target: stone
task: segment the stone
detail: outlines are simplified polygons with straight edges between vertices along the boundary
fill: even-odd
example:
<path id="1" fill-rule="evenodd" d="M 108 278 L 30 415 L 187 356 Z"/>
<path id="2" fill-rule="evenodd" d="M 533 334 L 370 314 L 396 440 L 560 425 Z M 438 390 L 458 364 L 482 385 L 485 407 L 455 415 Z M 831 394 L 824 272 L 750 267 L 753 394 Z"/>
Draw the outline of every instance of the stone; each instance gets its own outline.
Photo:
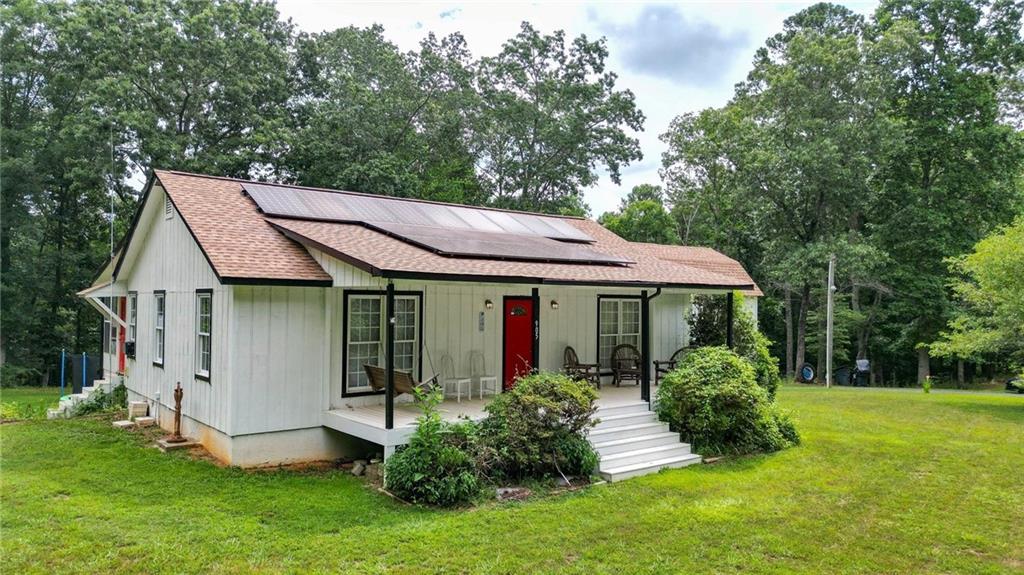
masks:
<path id="1" fill-rule="evenodd" d="M 378 480 L 380 476 L 380 465 L 372 462 L 366 467 L 365 472 L 366 477 L 372 481 Z"/>
<path id="2" fill-rule="evenodd" d="M 134 420 L 136 425 L 140 427 L 148 427 L 156 425 L 156 421 L 154 417 L 150 417 L 138 417 Z"/>
<path id="3" fill-rule="evenodd" d="M 200 446 L 199 442 L 188 438 L 183 442 L 169 442 L 165 437 L 156 441 L 156 445 L 160 450 L 165 452 L 175 450 L 188 449 Z"/>
<path id="4" fill-rule="evenodd" d="M 128 417 L 133 420 L 138 417 L 145 417 L 148 413 L 148 404 L 143 401 L 133 401 L 128 403 Z"/>
<path id="5" fill-rule="evenodd" d="M 363 475 L 366 469 L 366 465 L 365 460 L 359 460 L 353 463 L 351 473 L 355 476 L 359 476 Z"/>
<path id="6" fill-rule="evenodd" d="M 512 500 L 517 501 L 526 499 L 531 495 L 531 491 L 529 489 L 522 487 L 500 487 L 496 489 L 496 496 L 499 501 L 505 501 Z"/>
<path id="7" fill-rule="evenodd" d="M 119 420 L 112 423 L 113 427 L 121 429 L 130 429 L 135 427 L 135 422 L 128 420 Z"/>

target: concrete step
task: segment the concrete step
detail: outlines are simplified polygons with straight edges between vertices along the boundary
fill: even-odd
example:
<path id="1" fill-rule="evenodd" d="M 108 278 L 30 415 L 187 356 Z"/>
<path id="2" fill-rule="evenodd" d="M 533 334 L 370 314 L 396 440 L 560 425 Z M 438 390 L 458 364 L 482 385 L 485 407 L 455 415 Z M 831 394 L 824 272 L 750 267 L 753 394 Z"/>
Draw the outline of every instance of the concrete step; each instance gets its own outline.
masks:
<path id="1" fill-rule="evenodd" d="M 46 413 L 47 419 L 58 419 L 67 418 L 70 416 L 68 408 L 58 407 L 60 408 L 48 408 Z"/>
<path id="2" fill-rule="evenodd" d="M 589 437 L 592 444 L 605 442 L 632 437 L 648 435 L 669 431 L 669 426 L 665 423 L 656 421 L 599 429 L 590 430 Z"/>
<path id="3" fill-rule="evenodd" d="M 665 445 L 679 445 L 679 433 L 669 432 L 656 433 L 642 436 L 633 436 L 620 439 L 607 441 L 593 444 L 594 449 L 603 457 L 630 451 Z"/>
<path id="4" fill-rule="evenodd" d="M 701 463 L 701 456 L 694 454 L 689 454 L 633 464 L 614 468 L 602 469 L 599 474 L 607 481 L 613 482 L 622 480 L 659 471 L 668 468 L 678 468 Z"/>
<path id="5" fill-rule="evenodd" d="M 156 421 L 154 417 L 137 417 L 133 420 L 138 427 L 147 427 L 151 426 L 156 425 Z"/>
<path id="6" fill-rule="evenodd" d="M 595 417 L 604 418 L 627 413 L 648 412 L 650 411 L 648 402 L 638 401 L 609 407 L 600 407 L 596 412 Z"/>
<path id="7" fill-rule="evenodd" d="M 680 456 L 691 455 L 689 444 L 678 443 L 642 448 L 601 457 L 599 468 L 603 470 L 618 468 L 630 465 L 667 459 Z"/>
<path id="8" fill-rule="evenodd" d="M 609 416 L 599 415 L 599 422 L 593 429 L 597 430 L 653 422 L 657 421 L 656 415 L 652 412 L 648 411 L 638 411 L 640 412 L 625 413 Z"/>

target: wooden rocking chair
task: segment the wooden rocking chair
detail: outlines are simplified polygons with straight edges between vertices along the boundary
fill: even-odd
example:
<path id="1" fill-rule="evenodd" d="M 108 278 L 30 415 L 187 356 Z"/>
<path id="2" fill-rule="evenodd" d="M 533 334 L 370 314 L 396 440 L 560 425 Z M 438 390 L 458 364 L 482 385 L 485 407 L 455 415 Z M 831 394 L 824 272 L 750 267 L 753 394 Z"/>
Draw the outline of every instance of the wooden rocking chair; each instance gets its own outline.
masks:
<path id="1" fill-rule="evenodd" d="M 428 389 L 436 384 L 438 378 L 437 374 L 423 382 L 416 382 L 413 378 L 411 373 L 398 370 L 393 370 L 394 380 L 394 390 L 396 396 L 404 393 L 413 394 L 415 389 Z M 364 369 L 368 377 L 371 388 L 375 391 L 381 391 L 386 389 L 387 381 L 387 374 L 385 369 L 380 367 L 364 364 Z"/>
<path id="2" fill-rule="evenodd" d="M 613 376 L 613 383 L 618 387 L 624 381 L 634 381 L 639 385 L 641 378 L 641 365 L 642 359 L 639 350 L 634 346 L 630 344 L 620 344 L 613 349 L 611 361 Z"/>
<path id="3" fill-rule="evenodd" d="M 564 351 L 564 360 L 563 369 L 565 374 L 570 377 L 576 379 L 589 382 L 600 389 L 601 385 L 599 369 L 599 364 L 587 364 L 581 363 L 573 347 L 568 345 Z"/>
<path id="4" fill-rule="evenodd" d="M 655 369 L 655 386 L 659 385 L 660 377 L 669 373 L 670 373 L 685 356 L 689 352 L 690 348 L 688 347 L 682 347 L 675 351 L 668 360 L 656 360 L 653 362 Z"/>

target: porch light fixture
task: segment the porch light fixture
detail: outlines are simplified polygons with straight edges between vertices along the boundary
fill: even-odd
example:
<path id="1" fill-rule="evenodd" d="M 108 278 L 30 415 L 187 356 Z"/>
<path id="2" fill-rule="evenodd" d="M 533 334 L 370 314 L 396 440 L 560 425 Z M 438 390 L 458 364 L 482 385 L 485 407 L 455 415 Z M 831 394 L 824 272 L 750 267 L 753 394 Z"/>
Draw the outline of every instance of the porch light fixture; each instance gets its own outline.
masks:
<path id="1" fill-rule="evenodd" d="M 559 309 L 559 304 L 557 300 L 552 299 L 550 303 L 550 305 L 551 309 L 555 310 Z"/>
<path id="2" fill-rule="evenodd" d="M 489 310 L 493 309 L 494 305 L 491 299 L 486 299 L 484 303 L 486 309 Z"/>

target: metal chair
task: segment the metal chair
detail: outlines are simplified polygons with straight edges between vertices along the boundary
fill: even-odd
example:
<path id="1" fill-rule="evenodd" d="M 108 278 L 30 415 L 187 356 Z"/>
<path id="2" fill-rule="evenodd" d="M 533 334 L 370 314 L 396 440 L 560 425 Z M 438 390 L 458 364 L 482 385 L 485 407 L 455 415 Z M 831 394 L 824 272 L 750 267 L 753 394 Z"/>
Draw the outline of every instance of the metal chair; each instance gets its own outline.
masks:
<path id="1" fill-rule="evenodd" d="M 613 375 L 613 383 L 618 387 L 624 381 L 634 381 L 639 385 L 641 378 L 641 365 L 642 359 L 639 350 L 634 346 L 630 344 L 620 344 L 613 349 L 611 360 L 611 364 Z"/>
<path id="2" fill-rule="evenodd" d="M 491 390 L 492 395 L 498 394 L 498 379 L 496 376 L 487 374 L 485 357 L 482 351 L 473 350 L 469 356 L 470 374 L 470 378 L 477 381 L 480 399 L 483 399 L 485 387 Z"/>
<path id="3" fill-rule="evenodd" d="M 678 349 L 672 354 L 668 360 L 656 360 L 653 362 L 655 369 L 655 378 L 654 385 L 658 386 L 661 376 L 670 373 L 685 356 L 690 351 L 690 347 L 683 347 Z"/>
<path id="4" fill-rule="evenodd" d="M 572 346 L 566 346 L 563 357 L 563 370 L 566 375 L 575 379 L 587 381 L 594 385 L 600 390 L 601 385 L 599 368 L 599 364 L 585 364 L 580 362 L 577 354 Z"/>
<path id="5" fill-rule="evenodd" d="M 472 379 L 469 377 L 457 375 L 452 357 L 448 354 L 444 354 L 441 358 L 440 363 L 440 377 L 446 395 L 450 395 L 449 388 L 453 385 L 455 386 L 457 402 L 461 403 L 462 389 L 465 386 L 468 397 L 472 397 L 471 389 Z"/>

